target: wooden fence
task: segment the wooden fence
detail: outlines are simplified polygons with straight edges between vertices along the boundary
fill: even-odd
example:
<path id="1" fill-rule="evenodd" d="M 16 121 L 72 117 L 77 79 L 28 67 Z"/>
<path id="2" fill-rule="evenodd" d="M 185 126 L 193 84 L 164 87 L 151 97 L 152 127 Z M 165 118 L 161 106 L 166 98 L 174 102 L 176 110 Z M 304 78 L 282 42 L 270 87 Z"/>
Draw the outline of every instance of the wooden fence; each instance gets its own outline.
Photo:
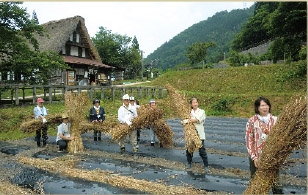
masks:
<path id="1" fill-rule="evenodd" d="M 79 94 L 83 92 L 86 92 L 89 98 L 92 99 L 97 96 L 96 95 L 98 92 L 100 95 L 100 99 L 110 99 L 114 100 L 118 97 L 119 99 L 126 93 L 137 98 L 150 98 L 148 97 L 157 98 L 162 98 L 164 95 L 165 88 L 149 87 L 132 87 L 126 86 L 128 87 L 103 86 L 99 87 L 95 86 L 74 86 L 52 85 L 20 85 L 6 84 L 4 85 L 0 85 L 0 100 L 9 100 L 2 97 L 2 89 L 11 90 L 10 99 L 12 102 L 15 101 L 15 105 L 19 105 L 21 100 L 25 101 L 27 99 L 32 99 L 34 105 L 38 96 L 42 96 L 42 94 L 38 94 L 37 91 L 39 89 L 43 89 L 44 96 L 43 97 L 46 101 L 48 95 L 48 102 L 51 103 L 53 102 L 53 96 L 55 100 L 57 95 L 62 97 L 64 101 L 65 98 L 65 93 L 69 91 L 74 92 Z M 25 90 L 29 90 L 29 88 L 33 92 L 31 96 L 25 96 Z M 20 90 L 22 90 L 22 94 L 20 98 L 19 94 Z"/>

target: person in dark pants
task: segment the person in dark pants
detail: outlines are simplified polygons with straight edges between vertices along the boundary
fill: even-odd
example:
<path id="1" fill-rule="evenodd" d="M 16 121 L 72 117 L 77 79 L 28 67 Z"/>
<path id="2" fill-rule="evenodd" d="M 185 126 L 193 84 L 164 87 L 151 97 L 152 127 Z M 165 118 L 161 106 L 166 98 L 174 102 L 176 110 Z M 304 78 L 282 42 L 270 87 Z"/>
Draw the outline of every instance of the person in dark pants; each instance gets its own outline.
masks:
<path id="1" fill-rule="evenodd" d="M 138 112 L 138 108 L 140 108 L 139 101 L 132 96 L 129 97 L 130 103 L 130 105 L 135 107 Z M 139 145 L 140 139 L 140 131 L 142 130 L 138 129 L 137 132 L 137 141 Z"/>
<path id="2" fill-rule="evenodd" d="M 36 131 L 36 135 L 35 139 L 37 142 L 37 146 L 40 147 L 41 140 L 41 136 L 43 140 L 43 146 L 44 148 L 47 144 L 47 138 L 48 140 L 47 131 L 48 127 L 47 125 L 47 121 L 45 117 L 47 116 L 47 110 L 43 105 L 44 100 L 42 98 L 38 98 L 37 101 L 37 105 L 34 109 L 34 113 L 35 119 L 41 119 L 43 124 L 44 124 L 42 128 L 37 130 Z"/>
<path id="3" fill-rule="evenodd" d="M 249 156 L 251 178 L 253 178 L 259 166 L 262 153 L 264 147 L 266 143 L 266 140 L 270 131 L 277 121 L 277 117 L 271 114 L 271 106 L 270 102 L 267 98 L 263 97 L 259 97 L 255 102 L 255 115 L 249 119 L 246 125 L 246 134 L 245 136 L 246 146 Z M 275 194 L 283 194 L 283 188 L 279 181 L 279 170 L 278 172 L 276 181 L 272 187 L 272 192 Z"/>
<path id="4" fill-rule="evenodd" d="M 207 154 L 205 148 L 205 132 L 203 124 L 204 124 L 206 118 L 205 111 L 202 109 L 198 108 L 198 99 L 196 98 L 192 98 L 190 101 L 191 107 L 192 109 L 190 114 L 191 118 L 192 119 L 185 119 L 180 123 L 184 125 L 188 123 L 193 123 L 195 127 L 199 137 L 202 142 L 202 146 L 199 150 L 199 154 L 203 161 L 206 173 L 210 172 L 208 165 L 208 159 Z M 186 151 L 187 163 L 186 169 L 190 169 L 191 167 L 192 160 L 193 154 L 189 153 L 187 149 Z"/>
<path id="5" fill-rule="evenodd" d="M 75 139 L 73 138 L 75 137 L 70 136 L 70 130 L 71 124 L 69 122 L 68 116 L 65 114 L 63 114 L 62 117 L 63 123 L 58 126 L 58 129 L 56 141 L 57 145 L 59 145 L 59 151 L 61 152 L 65 150 L 67 150 L 68 142 Z"/>
<path id="6" fill-rule="evenodd" d="M 100 106 L 100 100 L 97 99 L 93 101 L 93 105 L 94 105 L 90 110 L 90 114 L 89 112 L 90 118 L 90 122 L 95 123 L 102 123 L 105 119 L 105 113 L 104 108 Z M 99 131 L 94 130 L 94 141 L 101 140 L 101 132 Z"/>

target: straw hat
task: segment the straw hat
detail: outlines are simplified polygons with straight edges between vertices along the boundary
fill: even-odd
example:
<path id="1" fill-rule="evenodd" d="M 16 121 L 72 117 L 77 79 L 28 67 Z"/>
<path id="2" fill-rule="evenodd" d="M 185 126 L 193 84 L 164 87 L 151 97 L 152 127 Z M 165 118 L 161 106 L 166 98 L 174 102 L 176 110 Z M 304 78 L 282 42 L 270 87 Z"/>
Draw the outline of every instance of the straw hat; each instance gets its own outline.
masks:
<path id="1" fill-rule="evenodd" d="M 69 118 L 67 114 L 62 114 L 62 119 L 68 119 Z"/>

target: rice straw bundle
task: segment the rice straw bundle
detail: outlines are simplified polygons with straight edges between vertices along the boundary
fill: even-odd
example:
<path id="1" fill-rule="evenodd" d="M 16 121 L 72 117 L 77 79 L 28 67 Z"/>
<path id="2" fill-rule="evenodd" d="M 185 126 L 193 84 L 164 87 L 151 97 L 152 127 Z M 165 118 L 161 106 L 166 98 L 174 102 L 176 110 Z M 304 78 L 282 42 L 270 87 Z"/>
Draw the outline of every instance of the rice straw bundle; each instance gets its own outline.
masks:
<path id="1" fill-rule="evenodd" d="M 155 120 L 152 124 L 151 122 L 151 126 L 154 132 L 157 136 L 159 140 L 163 147 L 173 147 L 173 133 L 169 125 L 162 119 L 157 119 L 159 120 Z"/>
<path id="2" fill-rule="evenodd" d="M 111 120 L 106 120 L 102 122 L 104 123 L 91 123 L 87 121 L 85 121 L 81 122 L 79 126 L 79 131 L 82 133 L 93 130 L 102 132 L 102 133 L 106 134 L 110 133 L 110 131 L 117 123 Z"/>
<path id="3" fill-rule="evenodd" d="M 306 97 L 294 97 L 285 107 L 279 117 L 278 121 L 273 127 L 269 134 L 269 136 L 263 150 L 260 161 L 260 165 L 254 177 L 247 188 L 244 194 L 268 194 L 270 189 L 272 185 L 275 181 L 280 167 L 285 161 L 294 149 L 307 140 L 307 101 Z"/>
<path id="4" fill-rule="evenodd" d="M 190 119 L 190 107 L 186 100 L 179 92 L 174 89 L 171 85 L 167 84 L 166 87 L 169 92 L 170 104 L 177 115 L 179 117 L 183 120 L 186 119 Z M 186 145 L 188 152 L 192 154 L 194 151 L 202 147 L 201 141 L 199 137 L 195 127 L 192 123 L 184 124 L 184 128 Z"/>
<path id="5" fill-rule="evenodd" d="M 65 93 L 65 100 L 66 112 L 69 117 L 69 120 L 71 124 L 71 134 L 74 138 L 74 140 L 68 142 L 68 151 L 71 153 L 75 153 L 83 151 L 83 145 L 81 137 L 81 131 L 79 127 L 79 124 L 83 121 L 79 119 L 84 117 L 85 113 L 84 113 L 87 107 L 88 103 L 88 97 L 84 94 L 77 95 L 70 93 L 72 92 L 69 92 Z"/>
<path id="6" fill-rule="evenodd" d="M 131 131 L 143 128 L 143 129 L 148 127 L 148 126 L 156 120 L 162 118 L 162 110 L 160 109 L 149 109 L 145 106 L 143 106 L 138 109 L 138 116 L 132 120 L 132 124 L 133 125 L 129 126 L 126 124 L 124 124 L 118 125 L 111 129 L 110 133 L 113 139 L 116 140 L 124 136 L 128 135 Z"/>
<path id="7" fill-rule="evenodd" d="M 42 119 L 31 119 L 33 120 L 23 122 L 20 127 L 21 131 L 25 133 L 30 133 L 40 129 L 44 127 L 45 124 L 42 121 Z M 60 124 L 62 121 L 61 115 L 60 114 L 56 114 L 54 115 L 48 115 L 45 117 L 47 121 L 47 124 Z"/>

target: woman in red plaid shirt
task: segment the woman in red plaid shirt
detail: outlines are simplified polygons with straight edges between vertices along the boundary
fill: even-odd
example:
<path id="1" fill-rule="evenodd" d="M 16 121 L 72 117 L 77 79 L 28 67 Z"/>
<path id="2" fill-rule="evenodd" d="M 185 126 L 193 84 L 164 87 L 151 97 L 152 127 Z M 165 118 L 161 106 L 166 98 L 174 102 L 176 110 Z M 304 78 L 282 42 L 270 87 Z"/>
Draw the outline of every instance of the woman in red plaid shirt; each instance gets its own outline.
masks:
<path id="1" fill-rule="evenodd" d="M 278 117 L 271 115 L 271 106 L 270 102 L 267 98 L 263 97 L 259 97 L 255 102 L 255 111 L 256 115 L 255 115 L 249 119 L 246 125 L 246 135 L 245 137 L 247 150 L 249 154 L 250 170 L 252 179 L 260 163 L 260 157 L 265 144 L 269 133 L 276 122 Z M 272 190 L 274 194 L 282 194 L 283 192 L 281 184 L 280 185 L 278 181 L 273 185 Z M 279 173 L 278 176 L 279 178 Z"/>

